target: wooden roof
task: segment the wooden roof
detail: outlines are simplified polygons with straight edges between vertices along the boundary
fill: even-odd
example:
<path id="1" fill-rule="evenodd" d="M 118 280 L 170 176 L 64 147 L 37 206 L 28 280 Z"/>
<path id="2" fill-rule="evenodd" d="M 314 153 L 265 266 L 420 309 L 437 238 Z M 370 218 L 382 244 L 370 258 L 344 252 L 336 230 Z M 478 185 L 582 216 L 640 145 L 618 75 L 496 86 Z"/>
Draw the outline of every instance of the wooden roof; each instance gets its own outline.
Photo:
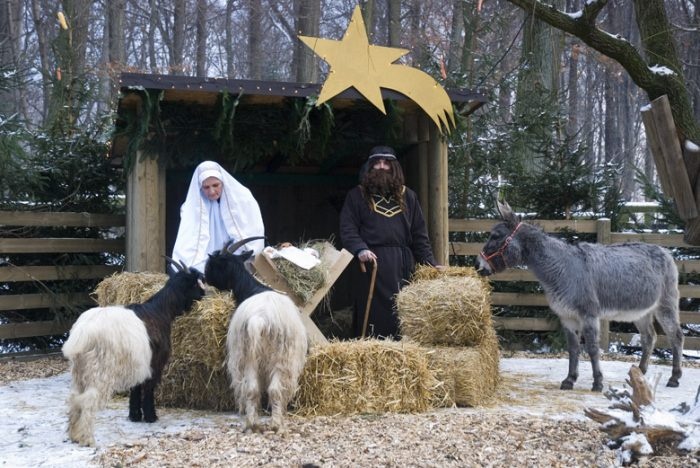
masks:
<path id="1" fill-rule="evenodd" d="M 132 73 L 122 73 L 119 80 L 119 87 L 123 94 L 119 106 L 128 108 L 136 105 L 138 98 L 127 93 L 130 88 L 164 90 L 163 101 L 191 102 L 203 105 L 214 105 L 220 93 L 225 91 L 234 94 L 241 94 L 250 98 L 253 102 L 268 103 L 281 102 L 282 98 L 295 97 L 306 97 L 318 95 L 322 84 L 245 80 L 218 78 Z M 446 89 L 448 95 L 460 114 L 465 115 L 471 114 L 487 102 L 485 96 L 478 92 L 461 89 Z M 364 97 L 352 87 L 330 100 L 334 106 L 351 106 L 353 101 L 365 101 Z M 381 88 L 383 98 L 396 101 L 408 108 L 419 108 L 404 95 L 393 90 Z"/>

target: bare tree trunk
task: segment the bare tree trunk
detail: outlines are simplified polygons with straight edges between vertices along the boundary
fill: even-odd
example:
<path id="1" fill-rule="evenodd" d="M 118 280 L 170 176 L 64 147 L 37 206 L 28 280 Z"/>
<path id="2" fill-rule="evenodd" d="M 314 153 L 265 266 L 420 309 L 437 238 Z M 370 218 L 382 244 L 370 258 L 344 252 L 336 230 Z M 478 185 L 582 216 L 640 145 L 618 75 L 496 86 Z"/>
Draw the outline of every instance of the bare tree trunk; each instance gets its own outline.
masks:
<path id="1" fill-rule="evenodd" d="M 207 0 L 197 0 L 196 25 L 196 76 L 201 77 L 207 76 L 207 65 L 206 61 L 207 41 Z"/>
<path id="2" fill-rule="evenodd" d="M 248 50 L 247 61 L 248 79 L 257 80 L 262 80 L 262 75 L 262 14 L 260 2 L 256 0 L 248 0 Z"/>
<path id="3" fill-rule="evenodd" d="M 102 78 L 102 99 L 98 106 L 98 110 L 102 112 L 111 107 L 112 101 L 116 95 L 117 91 L 115 84 L 119 74 L 123 69 L 125 65 L 126 56 L 125 51 L 125 38 L 124 11 L 127 0 L 114 0 L 106 3 L 106 10 L 104 44 L 104 68 L 105 74 Z"/>
<path id="4" fill-rule="evenodd" d="M 226 0 L 225 21 L 225 43 L 224 47 L 226 56 L 227 78 L 235 78 L 235 70 L 233 30 L 232 16 L 234 11 L 235 0 Z"/>
<path id="5" fill-rule="evenodd" d="M 19 41 L 22 28 L 22 16 L 23 4 L 18 0 L 0 0 L 0 71 L 9 75 L 10 70 L 14 71 L 14 75 L 16 78 L 21 71 L 19 65 L 19 49 L 20 45 Z M 20 88 L 22 79 L 17 79 L 11 86 L 9 91 L 0 91 L 0 114 L 11 115 L 20 111 L 22 107 Z"/>
<path id="6" fill-rule="evenodd" d="M 42 109 L 41 120 L 38 124 L 42 124 L 48 116 L 51 97 L 51 72 L 49 68 L 48 40 L 45 23 L 42 13 L 43 9 L 40 0 L 31 0 L 32 15 L 39 53 L 40 65 L 40 69 L 42 77 L 42 93 L 43 97 L 42 102 L 43 104 Z"/>
<path id="7" fill-rule="evenodd" d="M 155 34 L 158 27 L 158 10 L 156 7 L 156 0 L 149 0 L 149 6 L 148 23 L 147 36 L 148 54 L 150 71 L 155 74 L 158 70 L 158 64 L 156 54 Z"/>
<path id="8" fill-rule="evenodd" d="M 184 55 L 185 33 L 186 9 L 186 0 L 175 0 L 174 4 L 173 27 L 172 42 L 170 68 L 173 74 L 178 75 L 184 75 Z"/>
<path id="9" fill-rule="evenodd" d="M 388 46 L 393 47 L 401 47 L 401 0 L 388 0 Z"/>
<path id="10" fill-rule="evenodd" d="M 472 43 L 463 43 L 462 34 L 464 30 L 465 19 L 464 14 L 464 0 L 453 0 L 453 11 L 447 62 L 446 66 L 448 72 L 455 73 L 459 73 L 461 62 L 460 58 L 463 48 L 471 47 Z M 467 35 L 465 33 L 465 40 Z"/>
<path id="11" fill-rule="evenodd" d="M 295 81 L 302 83 L 317 83 L 319 79 L 318 61 L 316 54 L 294 36 L 293 66 L 292 67 L 295 72 Z M 320 0 L 294 0 L 295 31 L 298 34 L 307 36 L 318 37 L 320 29 Z"/>
<path id="12" fill-rule="evenodd" d="M 370 43 L 374 43 L 374 38 L 376 29 L 376 25 L 375 4 L 374 0 L 361 0 L 360 3 L 361 11 L 365 24 L 369 41 Z"/>

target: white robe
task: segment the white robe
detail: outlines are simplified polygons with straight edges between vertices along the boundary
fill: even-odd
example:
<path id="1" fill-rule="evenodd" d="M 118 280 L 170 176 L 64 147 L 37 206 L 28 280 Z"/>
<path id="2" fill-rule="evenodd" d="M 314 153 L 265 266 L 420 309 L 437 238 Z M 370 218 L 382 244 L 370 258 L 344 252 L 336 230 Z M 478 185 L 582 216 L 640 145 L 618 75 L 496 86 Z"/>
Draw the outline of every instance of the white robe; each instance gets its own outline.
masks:
<path id="1" fill-rule="evenodd" d="M 173 259 L 195 268 L 203 272 L 209 254 L 222 248 L 225 242 L 232 240 L 237 241 L 247 237 L 264 236 L 264 227 L 259 207 L 251 192 L 234 178 L 217 163 L 212 161 L 204 161 L 194 170 L 186 199 L 181 208 L 181 220 L 172 255 Z M 215 174 L 217 171 L 221 177 L 217 176 L 222 182 L 222 192 L 219 200 L 212 202 L 201 191 L 201 177 Z M 256 255 L 264 249 L 264 239 L 259 239 L 242 246 L 239 250 L 253 250 Z"/>

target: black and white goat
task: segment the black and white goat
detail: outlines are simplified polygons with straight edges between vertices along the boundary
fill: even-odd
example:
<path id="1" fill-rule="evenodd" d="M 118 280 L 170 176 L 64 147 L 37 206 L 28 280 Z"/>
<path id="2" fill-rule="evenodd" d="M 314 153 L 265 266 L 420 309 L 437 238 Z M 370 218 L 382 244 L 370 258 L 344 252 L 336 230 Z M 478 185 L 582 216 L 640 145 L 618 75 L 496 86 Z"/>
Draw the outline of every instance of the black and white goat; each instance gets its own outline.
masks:
<path id="1" fill-rule="evenodd" d="M 115 392 L 130 390 L 129 419 L 134 422 L 145 421 L 151 423 L 157 420 L 154 397 L 154 390 L 160 380 L 171 351 L 171 327 L 174 319 L 191 308 L 193 302 L 202 298 L 204 294 L 202 273 L 169 260 L 179 271 L 171 277 L 161 289 L 144 303 L 122 306 L 96 307 L 83 312 L 71 329 L 69 337 L 62 347 L 63 355 L 71 361 L 72 385 L 69 401 L 69 436 L 71 440 L 85 446 L 94 446 L 94 423 L 97 411 L 102 408 Z"/>
<path id="2" fill-rule="evenodd" d="M 599 362 L 599 328 L 601 319 L 635 323 L 641 335 L 642 353 L 640 368 L 645 373 L 657 336 L 654 326 L 655 318 L 665 332 L 673 354 L 672 373 L 666 386 L 677 387 L 682 374 L 681 363 L 684 337 L 680 326 L 679 307 L 678 272 L 671 253 L 659 246 L 643 243 L 630 243 L 606 245 L 583 243 L 571 245 L 546 234 L 540 229 L 520 220 L 507 203 L 498 203 L 498 208 L 504 221 L 494 226 L 479 258 L 480 274 L 487 275 L 500 272 L 509 267 L 524 265 L 536 276 L 545 291 L 550 307 L 561 320 L 567 339 L 570 371 L 559 387 L 565 390 L 572 389 L 577 378 L 581 337 L 590 356 L 593 372 L 593 391 L 603 391 L 603 378 Z"/>
<path id="3" fill-rule="evenodd" d="M 207 283 L 221 290 L 231 290 L 238 305 L 231 319 L 227 335 L 227 353 L 226 364 L 240 413 L 245 415 L 244 432 L 259 431 L 258 411 L 261 403 L 262 393 L 266 391 L 271 411 L 271 429 L 280 432 L 284 430 L 283 419 L 288 404 L 298 389 L 298 382 L 305 363 L 308 344 L 306 330 L 301 318 L 301 313 L 289 297 L 274 291 L 257 281 L 246 269 L 244 262 L 250 258 L 252 251 L 235 256 L 233 252 L 248 241 L 261 238 L 253 237 L 238 242 L 210 255 L 205 268 L 205 276 Z"/>

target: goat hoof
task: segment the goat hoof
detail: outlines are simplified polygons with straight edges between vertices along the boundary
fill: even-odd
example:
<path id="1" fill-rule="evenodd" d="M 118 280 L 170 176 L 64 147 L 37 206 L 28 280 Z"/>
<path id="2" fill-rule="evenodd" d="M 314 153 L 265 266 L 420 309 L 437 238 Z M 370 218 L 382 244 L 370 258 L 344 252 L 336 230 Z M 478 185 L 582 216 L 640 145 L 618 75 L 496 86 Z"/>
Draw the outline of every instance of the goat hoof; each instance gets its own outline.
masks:
<path id="1" fill-rule="evenodd" d="M 564 380 L 561 384 L 560 389 L 563 390 L 572 390 L 573 388 L 573 382 L 566 380 Z"/>
<path id="2" fill-rule="evenodd" d="M 670 387 L 675 388 L 679 387 L 679 381 L 676 379 L 671 378 L 667 383 L 667 387 Z"/>
<path id="3" fill-rule="evenodd" d="M 143 418 L 142 413 L 138 412 L 139 413 L 129 413 L 129 420 L 133 422 L 141 422 Z"/>
<path id="4" fill-rule="evenodd" d="M 601 384 L 594 384 L 592 387 L 592 391 L 595 392 L 602 392 L 603 388 L 603 385 Z"/>
<path id="5" fill-rule="evenodd" d="M 144 421 L 148 423 L 153 423 L 157 421 L 158 419 L 159 418 L 155 415 L 151 416 L 146 416 L 144 417 Z"/>

